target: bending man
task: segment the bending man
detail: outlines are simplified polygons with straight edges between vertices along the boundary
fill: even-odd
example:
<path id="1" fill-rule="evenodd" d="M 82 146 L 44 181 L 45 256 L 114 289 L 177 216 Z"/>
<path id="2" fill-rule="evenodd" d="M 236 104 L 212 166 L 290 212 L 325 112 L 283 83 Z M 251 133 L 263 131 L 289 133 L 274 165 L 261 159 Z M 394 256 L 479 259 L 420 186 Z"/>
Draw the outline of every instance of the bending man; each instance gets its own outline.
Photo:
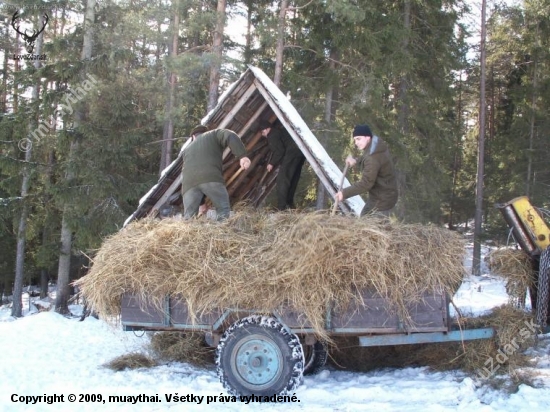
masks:
<path id="1" fill-rule="evenodd" d="M 184 150 L 183 157 L 182 182 L 182 190 L 184 209 L 184 218 L 189 219 L 197 215 L 204 196 L 208 197 L 216 209 L 217 220 L 223 220 L 230 216 L 230 202 L 222 172 L 223 151 L 228 147 L 231 151 L 240 161 L 240 167 L 246 170 L 250 165 L 250 160 L 246 155 L 246 150 L 238 135 L 232 131 L 224 129 L 217 129 L 210 131 L 204 126 L 200 125 L 194 128 L 191 133 L 192 143 Z"/>

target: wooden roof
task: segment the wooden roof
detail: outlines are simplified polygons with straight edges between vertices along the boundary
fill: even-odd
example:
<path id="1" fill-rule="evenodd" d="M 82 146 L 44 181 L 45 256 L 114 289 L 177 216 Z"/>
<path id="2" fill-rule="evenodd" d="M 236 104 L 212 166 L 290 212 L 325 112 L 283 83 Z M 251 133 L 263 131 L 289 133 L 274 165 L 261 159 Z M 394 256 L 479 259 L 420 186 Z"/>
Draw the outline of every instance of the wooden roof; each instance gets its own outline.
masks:
<path id="1" fill-rule="evenodd" d="M 249 169 L 242 170 L 237 159 L 227 149 L 224 154 L 223 173 L 232 204 L 239 201 L 246 201 L 257 208 L 275 186 L 277 171 L 267 173 L 266 169 L 270 156 L 270 152 L 266 139 L 261 136 L 258 126 L 260 120 L 268 120 L 272 122 L 278 119 L 303 152 L 307 161 L 330 194 L 334 196 L 343 174 L 332 160 L 287 98 L 267 76 L 260 69 L 250 66 L 239 79 L 224 92 L 217 105 L 201 122 L 210 129 L 223 128 L 235 131 L 242 139 L 252 163 Z M 142 198 L 136 211 L 129 217 L 125 223 L 148 216 L 156 217 L 163 207 L 182 204 L 180 189 L 181 185 L 182 153 L 190 141 L 188 140 L 181 150 L 178 156 L 163 172 L 157 184 Z M 359 214 L 365 202 L 357 196 L 346 200 L 339 205 L 342 211 L 347 214 L 352 213 Z M 344 188 L 350 183 L 345 178 Z"/>

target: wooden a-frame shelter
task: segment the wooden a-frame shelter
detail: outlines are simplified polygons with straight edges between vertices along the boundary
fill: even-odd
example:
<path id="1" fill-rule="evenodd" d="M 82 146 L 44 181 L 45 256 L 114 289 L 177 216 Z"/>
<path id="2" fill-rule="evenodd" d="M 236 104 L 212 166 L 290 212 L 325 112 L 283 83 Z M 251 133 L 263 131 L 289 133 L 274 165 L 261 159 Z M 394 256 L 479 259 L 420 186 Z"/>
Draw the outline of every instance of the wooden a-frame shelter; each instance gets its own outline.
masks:
<path id="1" fill-rule="evenodd" d="M 252 165 L 246 171 L 241 169 L 238 160 L 227 150 L 224 154 L 223 173 L 232 204 L 243 200 L 257 208 L 275 186 L 277 171 L 268 173 L 266 169 L 270 155 L 267 140 L 261 136 L 258 126 L 260 120 L 279 121 L 301 149 L 308 162 L 330 195 L 334 195 L 342 178 L 342 173 L 287 98 L 262 70 L 251 66 L 221 96 L 216 107 L 209 112 L 201 123 L 210 129 L 223 128 L 232 130 L 238 134 L 246 147 Z M 181 192 L 182 152 L 190 142 L 189 139 L 183 146 L 177 158 L 163 171 L 157 184 L 142 198 L 136 211 L 126 220 L 125 224 L 147 216 L 156 217 L 164 206 L 181 206 L 182 201 Z M 358 216 L 365 202 L 357 195 L 339 204 L 340 209 L 346 214 L 353 213 Z M 344 178 L 344 188 L 350 184 Z"/>

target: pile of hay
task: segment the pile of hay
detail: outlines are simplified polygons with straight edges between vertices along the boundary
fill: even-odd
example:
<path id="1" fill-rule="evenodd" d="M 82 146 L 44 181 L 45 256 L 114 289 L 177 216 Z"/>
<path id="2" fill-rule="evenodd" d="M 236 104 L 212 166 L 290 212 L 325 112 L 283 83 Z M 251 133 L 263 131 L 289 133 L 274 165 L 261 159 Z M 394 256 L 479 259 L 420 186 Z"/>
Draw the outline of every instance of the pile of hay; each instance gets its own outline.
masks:
<path id="1" fill-rule="evenodd" d="M 526 292 L 534 286 L 535 278 L 535 273 L 532 266 L 532 261 L 528 254 L 521 250 L 515 249 L 497 249 L 489 254 L 486 258 L 491 272 L 500 275 L 506 279 L 506 290 L 509 296 L 509 303 L 517 307 L 525 307 Z"/>
<path id="2" fill-rule="evenodd" d="M 461 283 L 464 273 L 463 263 L 464 243 L 460 234 L 439 227 L 385 222 L 374 218 L 355 219 L 343 216 L 328 216 L 324 213 L 266 213 L 244 210 L 222 223 L 201 220 L 185 221 L 174 219 L 136 221 L 107 239 L 95 257 L 89 273 L 77 282 L 91 307 L 102 316 L 119 315 L 122 293 L 131 292 L 161 309 L 165 295 L 184 298 L 192 314 L 199 314 L 213 309 L 230 307 L 270 312 L 286 303 L 305 316 L 319 334 L 323 335 L 323 320 L 327 303 L 332 302 L 338 308 L 361 303 L 356 290 L 369 288 L 390 299 L 395 309 L 403 319 L 407 319 L 407 303 L 421 300 L 425 291 L 444 290 L 452 296 Z"/>
<path id="3" fill-rule="evenodd" d="M 205 366 L 210 364 L 214 364 L 215 352 L 213 348 L 207 346 L 205 342 L 203 334 L 191 334 L 176 332 L 157 332 L 152 336 L 150 345 L 153 352 L 160 360 L 165 361 L 185 362 L 200 366 Z"/>
<path id="4" fill-rule="evenodd" d="M 127 369 L 150 368 L 158 365 L 157 364 L 156 361 L 150 357 L 142 353 L 136 352 L 130 353 L 119 356 L 104 364 L 104 366 L 115 371 L 122 371 Z"/>

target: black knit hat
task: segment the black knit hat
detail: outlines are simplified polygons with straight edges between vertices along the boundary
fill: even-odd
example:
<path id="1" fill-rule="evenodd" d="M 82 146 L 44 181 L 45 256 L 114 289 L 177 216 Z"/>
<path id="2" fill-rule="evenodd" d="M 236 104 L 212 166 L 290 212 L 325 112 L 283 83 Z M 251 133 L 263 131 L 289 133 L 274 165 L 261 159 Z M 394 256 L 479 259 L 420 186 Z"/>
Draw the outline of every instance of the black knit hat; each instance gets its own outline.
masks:
<path id="1" fill-rule="evenodd" d="M 372 138 L 372 133 L 370 127 L 367 125 L 356 125 L 353 131 L 353 137 L 358 136 L 371 136 Z"/>
<path id="2" fill-rule="evenodd" d="M 198 125 L 194 127 L 191 132 L 191 136 L 195 135 L 199 135 L 209 130 L 208 129 L 206 126 L 200 125 Z"/>
<path id="3" fill-rule="evenodd" d="M 273 126 L 269 121 L 261 119 L 259 123 L 258 130 L 261 131 L 268 128 L 272 128 Z"/>

